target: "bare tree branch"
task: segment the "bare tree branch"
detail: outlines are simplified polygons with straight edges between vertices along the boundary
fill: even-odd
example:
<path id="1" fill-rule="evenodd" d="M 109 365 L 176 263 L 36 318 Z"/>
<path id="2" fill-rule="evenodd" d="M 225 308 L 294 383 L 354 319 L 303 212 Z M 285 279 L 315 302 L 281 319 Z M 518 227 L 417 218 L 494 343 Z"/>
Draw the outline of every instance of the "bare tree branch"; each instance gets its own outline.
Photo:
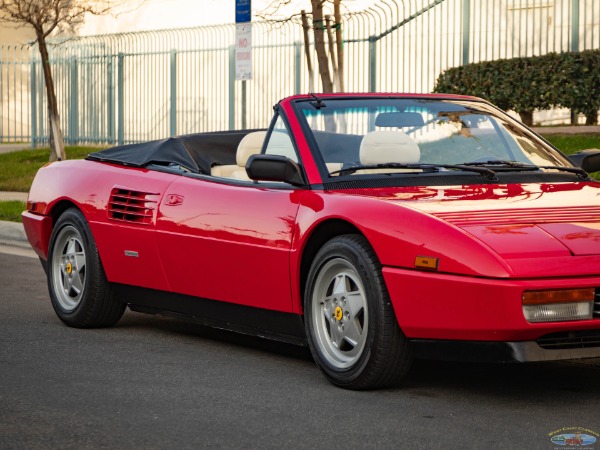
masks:
<path id="1" fill-rule="evenodd" d="M 39 50 L 46 89 L 48 107 L 49 135 L 51 149 L 50 160 L 66 159 L 62 132 L 60 126 L 58 106 L 51 69 L 47 43 L 46 38 L 56 32 L 74 32 L 84 21 L 86 14 L 99 15 L 107 14 L 115 8 L 124 5 L 126 0 L 0 0 L 0 20 L 16 24 L 20 26 L 29 26 L 34 29 Z"/>
<path id="2" fill-rule="evenodd" d="M 311 11 L 292 14 L 284 10 L 293 4 L 295 0 L 271 0 L 264 9 L 254 14 L 258 17 L 272 24 L 282 26 L 287 23 L 296 23 L 302 26 L 306 57 L 309 74 L 309 87 L 313 89 L 313 67 L 310 48 L 310 30 L 313 35 L 313 43 L 317 56 L 317 64 L 323 92 L 331 92 L 335 90 L 343 92 L 345 83 L 343 79 L 344 73 L 344 49 L 342 39 L 342 7 L 347 11 L 347 6 L 343 4 L 343 0 L 310 0 Z"/>

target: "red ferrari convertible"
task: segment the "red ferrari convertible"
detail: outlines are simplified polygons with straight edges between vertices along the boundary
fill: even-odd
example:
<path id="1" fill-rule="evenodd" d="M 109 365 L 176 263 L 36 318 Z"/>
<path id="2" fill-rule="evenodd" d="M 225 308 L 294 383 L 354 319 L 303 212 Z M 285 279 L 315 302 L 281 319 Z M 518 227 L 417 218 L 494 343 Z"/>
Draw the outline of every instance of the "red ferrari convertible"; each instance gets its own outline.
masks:
<path id="1" fill-rule="evenodd" d="M 277 103 L 269 129 L 192 134 L 159 141 L 121 146 L 90 154 L 86 160 L 57 162 L 40 169 L 33 183 L 23 221 L 30 242 L 46 270 L 51 302 L 59 318 L 70 327 L 98 327 L 116 324 L 127 306 L 134 311 L 191 318 L 202 324 L 308 346 L 317 364 L 332 384 L 349 389 L 377 388 L 398 382 L 414 358 L 490 361 L 532 361 L 600 357 L 600 184 L 587 176 L 600 168 L 600 151 L 585 151 L 567 158 L 542 138 L 484 100 L 464 96 L 383 94 L 315 94 L 289 97 Z"/>

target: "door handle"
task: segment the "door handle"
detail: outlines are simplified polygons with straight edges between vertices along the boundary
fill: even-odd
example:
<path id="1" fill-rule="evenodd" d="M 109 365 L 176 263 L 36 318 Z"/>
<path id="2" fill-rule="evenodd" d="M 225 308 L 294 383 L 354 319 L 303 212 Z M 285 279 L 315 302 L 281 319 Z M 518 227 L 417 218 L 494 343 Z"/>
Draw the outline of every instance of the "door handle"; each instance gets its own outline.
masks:
<path id="1" fill-rule="evenodd" d="M 177 206 L 182 204 L 184 199 L 184 197 L 180 195 L 174 194 L 170 194 L 165 197 L 165 199 L 164 204 L 168 206 Z"/>

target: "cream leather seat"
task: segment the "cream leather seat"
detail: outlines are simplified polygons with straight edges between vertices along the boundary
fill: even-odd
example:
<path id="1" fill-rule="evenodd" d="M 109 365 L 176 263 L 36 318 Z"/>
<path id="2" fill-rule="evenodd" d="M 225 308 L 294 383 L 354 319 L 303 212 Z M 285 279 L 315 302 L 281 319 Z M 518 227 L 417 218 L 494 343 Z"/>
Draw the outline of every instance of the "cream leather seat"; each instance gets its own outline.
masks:
<path id="1" fill-rule="evenodd" d="M 360 163 L 363 165 L 370 165 L 390 163 L 398 163 L 405 164 L 418 163 L 420 160 L 420 149 L 413 139 L 404 133 L 397 131 L 388 131 L 378 130 L 366 134 L 361 141 L 359 152 Z M 363 169 L 355 173 L 379 173 L 402 172 L 409 171 L 412 169 Z"/>
<path id="2" fill-rule="evenodd" d="M 249 180 L 245 168 L 247 161 L 251 155 L 260 153 L 266 136 L 266 131 L 258 131 L 247 134 L 239 143 L 236 153 L 236 165 L 223 165 L 213 166 L 211 169 L 211 175 L 221 177 Z"/>
<path id="3" fill-rule="evenodd" d="M 289 136 L 286 132 L 275 130 L 271 135 L 266 149 L 265 154 L 270 155 L 277 155 L 284 156 L 290 159 L 295 162 L 299 162 L 291 140 Z"/>

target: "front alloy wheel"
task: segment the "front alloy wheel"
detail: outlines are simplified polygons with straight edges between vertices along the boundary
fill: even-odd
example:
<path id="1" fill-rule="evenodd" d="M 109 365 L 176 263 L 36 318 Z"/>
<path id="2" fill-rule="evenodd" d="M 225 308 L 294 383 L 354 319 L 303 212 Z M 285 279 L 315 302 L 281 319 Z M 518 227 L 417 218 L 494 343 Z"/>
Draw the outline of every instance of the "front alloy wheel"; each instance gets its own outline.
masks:
<path id="1" fill-rule="evenodd" d="M 56 270 L 53 271 L 53 282 L 52 284 L 57 301 L 64 310 L 68 312 L 73 311 L 79 304 L 83 295 L 86 277 L 86 256 L 80 233 L 73 226 L 69 225 L 62 228 L 56 237 L 53 256 L 51 264 Z"/>
<path id="2" fill-rule="evenodd" d="M 319 272 L 312 295 L 312 326 L 315 331 L 315 337 L 324 357 L 331 366 L 340 369 L 346 369 L 357 362 L 365 346 L 368 329 L 368 315 L 365 292 L 360 277 L 352 264 L 343 258 L 335 258 L 326 262 Z"/>
<path id="3" fill-rule="evenodd" d="M 342 235 L 329 240 L 315 256 L 308 275 L 304 298 L 305 325 L 308 342 L 313 358 L 327 379 L 337 386 L 348 389 L 373 389 L 392 385 L 398 382 L 408 369 L 411 361 L 410 345 L 398 325 L 383 278 L 379 261 L 368 241 L 361 235 Z"/>

